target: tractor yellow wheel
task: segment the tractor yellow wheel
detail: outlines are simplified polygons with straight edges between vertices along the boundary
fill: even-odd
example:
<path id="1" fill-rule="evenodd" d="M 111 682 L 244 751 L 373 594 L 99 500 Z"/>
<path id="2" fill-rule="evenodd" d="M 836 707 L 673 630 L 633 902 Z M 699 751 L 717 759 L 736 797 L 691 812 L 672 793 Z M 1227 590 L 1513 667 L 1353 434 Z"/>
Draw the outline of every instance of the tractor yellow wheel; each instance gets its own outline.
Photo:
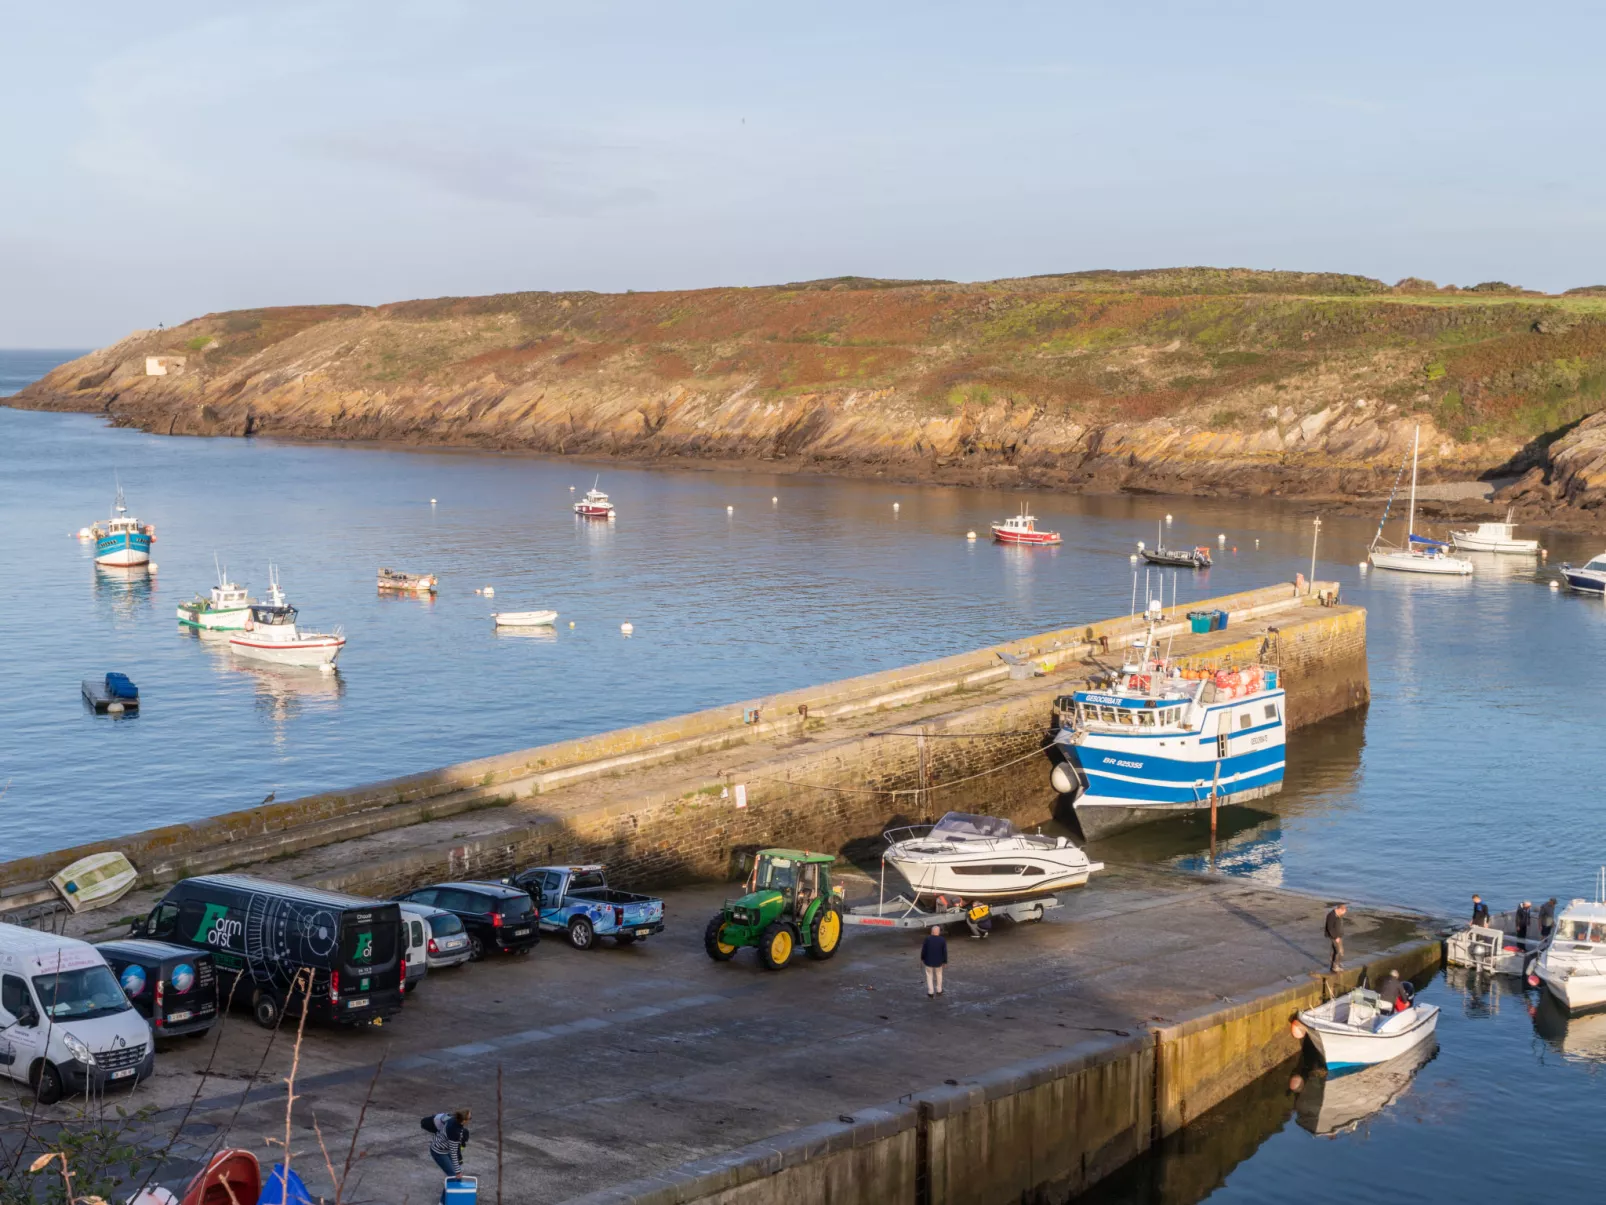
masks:
<path id="1" fill-rule="evenodd" d="M 705 949 L 709 957 L 717 961 L 727 961 L 736 954 L 737 946 L 724 942 L 724 918 L 723 914 L 713 917 L 705 929 Z"/>
<path id="2" fill-rule="evenodd" d="M 797 943 L 794 932 L 790 925 L 783 922 L 776 922 L 767 928 L 763 934 L 760 946 L 760 952 L 763 963 L 767 969 L 778 970 L 788 965 L 792 958 Z"/>
<path id="3" fill-rule="evenodd" d="M 843 924 L 840 912 L 834 908 L 822 906 L 817 913 L 811 925 L 811 943 L 807 951 L 810 957 L 819 960 L 829 959 L 838 949 L 841 941 Z"/>

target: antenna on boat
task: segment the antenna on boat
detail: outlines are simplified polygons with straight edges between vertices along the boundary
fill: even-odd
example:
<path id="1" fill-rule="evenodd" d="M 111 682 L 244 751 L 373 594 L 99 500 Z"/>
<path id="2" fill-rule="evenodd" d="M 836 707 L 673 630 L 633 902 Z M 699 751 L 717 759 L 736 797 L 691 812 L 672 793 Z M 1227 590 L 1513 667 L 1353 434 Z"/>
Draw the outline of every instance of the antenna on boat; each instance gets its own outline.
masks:
<path id="1" fill-rule="evenodd" d="M 224 585 L 224 572 L 221 567 L 218 555 L 214 550 L 214 562 L 218 580 L 218 584 L 220 588 Z"/>

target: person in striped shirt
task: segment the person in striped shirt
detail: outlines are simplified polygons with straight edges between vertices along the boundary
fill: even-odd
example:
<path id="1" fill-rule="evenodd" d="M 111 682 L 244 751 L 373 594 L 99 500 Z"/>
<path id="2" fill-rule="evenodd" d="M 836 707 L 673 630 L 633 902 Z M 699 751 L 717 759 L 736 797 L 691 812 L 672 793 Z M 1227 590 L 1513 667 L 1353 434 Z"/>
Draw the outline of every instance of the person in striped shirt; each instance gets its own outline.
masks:
<path id="1" fill-rule="evenodd" d="M 441 1112 L 423 1120 L 423 1127 L 430 1135 L 429 1149 L 431 1157 L 447 1176 L 456 1176 L 461 1173 L 463 1149 L 469 1140 L 469 1132 L 467 1124 L 471 1118 L 471 1111 L 465 1108 L 452 1112 Z"/>

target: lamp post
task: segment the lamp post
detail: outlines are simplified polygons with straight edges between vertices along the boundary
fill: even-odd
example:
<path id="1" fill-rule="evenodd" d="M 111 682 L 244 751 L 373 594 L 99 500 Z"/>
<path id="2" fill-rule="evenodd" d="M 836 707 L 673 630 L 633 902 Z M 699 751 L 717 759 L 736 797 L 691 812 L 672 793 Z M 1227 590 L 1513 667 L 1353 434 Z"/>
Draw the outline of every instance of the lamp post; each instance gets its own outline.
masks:
<path id="1" fill-rule="evenodd" d="M 1318 517 L 1314 519 L 1311 566 L 1310 575 L 1310 591 L 1314 594 L 1315 573 L 1317 553 L 1317 547 L 1322 520 Z"/>

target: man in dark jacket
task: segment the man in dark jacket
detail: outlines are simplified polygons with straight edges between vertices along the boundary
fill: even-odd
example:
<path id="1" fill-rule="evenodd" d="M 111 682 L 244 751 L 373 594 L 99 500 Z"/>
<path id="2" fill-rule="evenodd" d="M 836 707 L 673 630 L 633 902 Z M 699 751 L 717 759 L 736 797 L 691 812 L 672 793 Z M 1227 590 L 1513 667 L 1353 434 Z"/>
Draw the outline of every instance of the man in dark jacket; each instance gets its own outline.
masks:
<path id="1" fill-rule="evenodd" d="M 1472 899 L 1473 907 L 1471 925 L 1481 927 L 1487 927 L 1490 915 L 1488 907 L 1481 899 L 1481 895 L 1473 894 Z"/>
<path id="2" fill-rule="evenodd" d="M 1545 903 L 1541 905 L 1539 913 L 1540 935 L 1542 941 L 1548 941 L 1554 929 L 1557 901 L 1555 897 L 1550 897 Z"/>
<path id="3" fill-rule="evenodd" d="M 1515 936 L 1524 939 L 1530 938 L 1529 929 L 1532 918 L 1531 901 L 1524 900 L 1516 910 L 1514 920 Z"/>
<path id="4" fill-rule="evenodd" d="M 1347 912 L 1347 905 L 1341 902 L 1334 905 L 1327 915 L 1324 930 L 1331 944 L 1330 973 L 1341 973 L 1344 953 L 1343 941 L 1345 926 L 1344 918 Z"/>
<path id="5" fill-rule="evenodd" d="M 1379 991 L 1380 1000 L 1388 1005 L 1390 1011 L 1397 1011 L 1411 1007 L 1412 994 L 1409 984 L 1401 978 L 1398 969 L 1393 969 Z"/>
<path id="6" fill-rule="evenodd" d="M 921 959 L 925 972 L 928 998 L 941 995 L 943 991 L 943 969 L 948 959 L 946 940 L 940 926 L 933 925 L 924 940 L 921 953 Z"/>

